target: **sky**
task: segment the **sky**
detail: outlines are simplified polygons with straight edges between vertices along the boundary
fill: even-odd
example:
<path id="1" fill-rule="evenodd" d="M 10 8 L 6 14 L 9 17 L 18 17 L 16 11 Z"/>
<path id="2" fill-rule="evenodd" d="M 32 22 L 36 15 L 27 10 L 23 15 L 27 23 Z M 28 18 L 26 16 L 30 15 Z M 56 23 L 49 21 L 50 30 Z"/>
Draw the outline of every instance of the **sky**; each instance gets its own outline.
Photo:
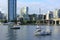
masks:
<path id="1" fill-rule="evenodd" d="M 24 7 L 28 6 L 29 8 L 29 14 L 34 14 L 32 13 L 39 14 L 40 14 L 39 11 L 40 8 L 41 10 L 41 14 L 44 14 L 48 12 L 47 11 L 56 9 L 60 9 L 60 0 L 17 0 L 17 14 L 20 14 L 20 11 L 22 7 Z M 0 0 L 0 11 L 2 11 L 2 13 L 7 14 L 8 12 L 8 4 L 7 6 L 8 0 Z"/>

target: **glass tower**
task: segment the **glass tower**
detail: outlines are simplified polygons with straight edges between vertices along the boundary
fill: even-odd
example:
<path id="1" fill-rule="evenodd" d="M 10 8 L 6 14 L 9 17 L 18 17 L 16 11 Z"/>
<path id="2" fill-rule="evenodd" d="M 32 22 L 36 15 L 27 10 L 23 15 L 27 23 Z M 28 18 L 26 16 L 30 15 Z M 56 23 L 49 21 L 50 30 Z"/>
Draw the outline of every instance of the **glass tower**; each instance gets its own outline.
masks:
<path id="1" fill-rule="evenodd" d="M 29 20 L 28 12 L 29 8 L 27 7 L 23 7 L 22 6 L 21 11 L 20 17 L 24 19 L 22 20 Z"/>
<path id="2" fill-rule="evenodd" d="M 17 20 L 16 13 L 16 0 L 8 0 L 8 21 Z"/>

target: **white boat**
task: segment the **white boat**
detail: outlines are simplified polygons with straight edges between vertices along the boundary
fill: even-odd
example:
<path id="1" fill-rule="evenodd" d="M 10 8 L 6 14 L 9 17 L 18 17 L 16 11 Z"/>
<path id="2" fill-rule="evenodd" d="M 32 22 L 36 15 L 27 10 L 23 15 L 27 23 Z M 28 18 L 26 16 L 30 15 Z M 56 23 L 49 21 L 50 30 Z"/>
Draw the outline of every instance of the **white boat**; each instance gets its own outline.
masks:
<path id="1" fill-rule="evenodd" d="M 37 25 L 35 33 L 36 36 L 36 34 L 40 35 L 41 29 L 42 28 L 38 25 Z"/>
<path id="2" fill-rule="evenodd" d="M 36 29 L 35 34 L 36 35 L 51 35 L 51 32 L 49 28 L 46 28 L 46 30 L 44 30 L 40 28 L 38 29 Z"/>
<path id="3" fill-rule="evenodd" d="M 14 25 L 14 22 L 8 22 L 8 26 L 11 27 L 15 26 Z"/>
<path id="4" fill-rule="evenodd" d="M 21 28 L 14 25 L 16 23 L 12 22 L 9 22 L 9 25 L 8 25 L 10 29 L 19 29 Z"/>

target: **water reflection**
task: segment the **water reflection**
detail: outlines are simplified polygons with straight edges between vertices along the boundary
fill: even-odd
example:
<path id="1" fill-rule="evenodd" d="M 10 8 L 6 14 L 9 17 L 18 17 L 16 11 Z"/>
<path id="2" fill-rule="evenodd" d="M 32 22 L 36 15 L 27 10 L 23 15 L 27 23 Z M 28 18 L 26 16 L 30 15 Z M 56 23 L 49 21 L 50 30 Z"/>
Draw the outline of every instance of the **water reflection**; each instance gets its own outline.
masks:
<path id="1" fill-rule="evenodd" d="M 52 38 L 54 40 L 59 40 L 60 38 L 60 33 L 59 29 L 60 31 L 60 26 L 53 26 Z"/>
<path id="2" fill-rule="evenodd" d="M 16 35 L 17 31 L 17 30 L 10 29 L 8 26 L 8 30 L 7 37 L 8 39 L 6 40 L 16 40 L 17 38 L 17 33 Z"/>
<path id="3" fill-rule="evenodd" d="M 30 36 L 29 31 L 29 27 L 28 26 L 25 26 L 21 27 L 19 34 L 21 35 L 17 38 L 21 38 L 18 40 L 28 40 L 29 34 Z"/>
<path id="4" fill-rule="evenodd" d="M 56 36 L 57 33 L 59 33 L 59 26 L 54 26 L 53 29 L 54 29 L 53 32 Z"/>

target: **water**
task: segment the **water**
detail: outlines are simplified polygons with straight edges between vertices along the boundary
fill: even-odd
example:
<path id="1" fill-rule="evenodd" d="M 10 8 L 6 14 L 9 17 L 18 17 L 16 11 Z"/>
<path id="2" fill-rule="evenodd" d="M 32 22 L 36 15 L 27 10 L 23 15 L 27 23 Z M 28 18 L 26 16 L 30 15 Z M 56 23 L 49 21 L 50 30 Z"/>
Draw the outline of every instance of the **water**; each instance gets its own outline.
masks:
<path id="1" fill-rule="evenodd" d="M 60 40 L 60 26 L 49 26 L 52 30 L 52 35 L 48 36 L 35 36 L 34 33 L 36 29 L 36 26 L 38 25 L 22 25 L 18 26 L 22 29 L 16 30 L 8 29 L 10 28 L 6 25 L 0 25 L 0 40 Z M 41 26 L 43 25 L 40 26 L 44 28 L 46 27 L 46 25 Z"/>

